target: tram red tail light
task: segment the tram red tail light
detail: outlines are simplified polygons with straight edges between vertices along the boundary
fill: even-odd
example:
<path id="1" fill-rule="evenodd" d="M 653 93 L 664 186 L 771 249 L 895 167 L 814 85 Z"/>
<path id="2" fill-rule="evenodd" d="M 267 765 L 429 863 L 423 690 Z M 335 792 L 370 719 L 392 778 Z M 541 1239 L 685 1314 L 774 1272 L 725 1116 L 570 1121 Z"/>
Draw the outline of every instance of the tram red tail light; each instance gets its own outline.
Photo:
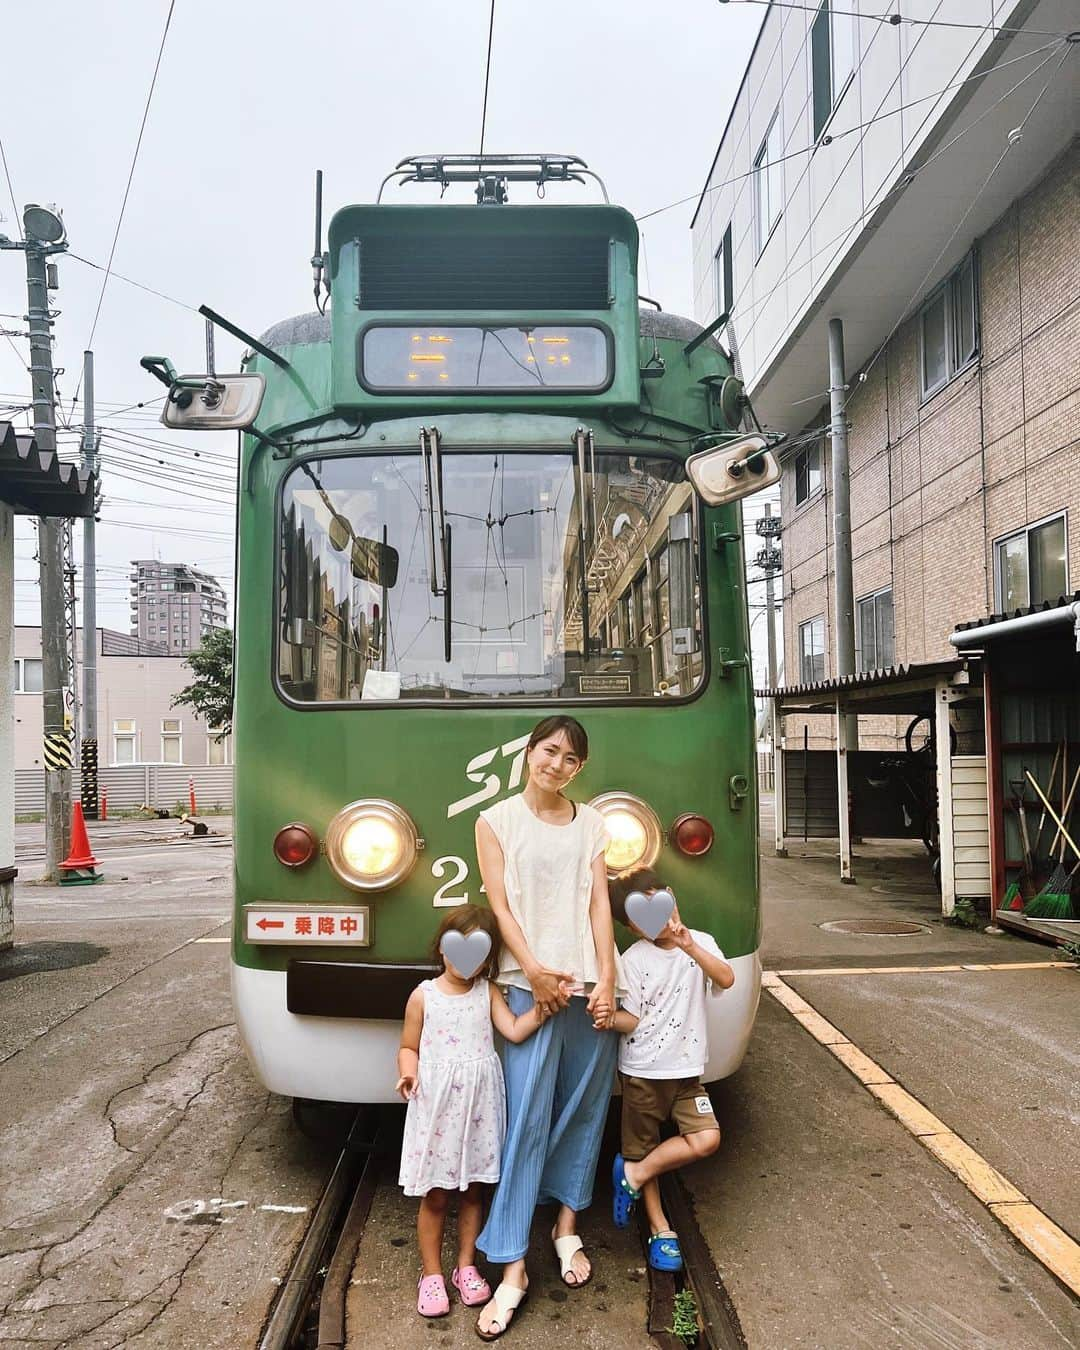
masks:
<path id="1" fill-rule="evenodd" d="M 689 856 L 700 856 L 708 852 L 714 842 L 714 828 L 704 817 L 693 814 L 683 814 L 674 822 L 669 833 L 670 842 L 683 853 Z"/>
<path id="2" fill-rule="evenodd" d="M 313 831 L 307 825 L 297 822 L 292 822 L 279 830 L 275 836 L 273 846 L 275 857 L 286 867 L 299 868 L 311 861 L 318 849 L 318 841 Z"/>

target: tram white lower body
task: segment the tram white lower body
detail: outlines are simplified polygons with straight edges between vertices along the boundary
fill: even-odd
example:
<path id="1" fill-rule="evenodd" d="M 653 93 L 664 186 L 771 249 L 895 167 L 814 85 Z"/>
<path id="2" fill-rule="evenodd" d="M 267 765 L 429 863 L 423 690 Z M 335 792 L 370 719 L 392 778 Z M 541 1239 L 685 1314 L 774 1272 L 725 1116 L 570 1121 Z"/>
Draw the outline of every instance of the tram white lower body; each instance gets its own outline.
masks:
<path id="1" fill-rule="evenodd" d="M 286 973 L 246 968 L 233 962 L 231 970 L 233 1002 L 242 1043 L 258 1078 L 269 1090 L 285 1096 L 349 1103 L 378 1103 L 398 1100 L 393 1088 L 397 1078 L 396 1058 L 401 1032 L 401 1020 L 350 1019 L 290 1014 L 286 1007 Z M 735 986 L 707 1000 L 710 1055 L 704 1078 L 709 1083 L 734 1073 L 744 1058 L 760 995 L 761 962 L 756 952 L 729 960 L 735 974 Z"/>

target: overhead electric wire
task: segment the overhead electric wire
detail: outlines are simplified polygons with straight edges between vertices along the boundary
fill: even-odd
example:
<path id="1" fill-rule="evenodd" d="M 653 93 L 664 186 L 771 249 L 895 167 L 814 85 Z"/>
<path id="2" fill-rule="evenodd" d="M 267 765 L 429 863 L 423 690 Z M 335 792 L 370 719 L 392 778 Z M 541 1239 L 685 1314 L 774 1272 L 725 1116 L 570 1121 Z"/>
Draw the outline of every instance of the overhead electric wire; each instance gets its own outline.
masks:
<path id="1" fill-rule="evenodd" d="M 111 271 L 117 245 L 147 122 L 149 112 L 174 11 L 176 0 L 170 1 L 148 92 L 145 102 L 134 152 L 111 245 L 100 292 L 89 336 L 83 350 L 92 350 L 93 341 Z M 73 408 L 81 388 L 81 375 L 71 402 Z"/>
<path id="2" fill-rule="evenodd" d="M 493 31 L 496 0 L 491 0 L 487 46 L 480 141 L 479 156 L 483 157 L 486 131 L 486 122 L 493 39 Z"/>
<path id="3" fill-rule="evenodd" d="M 690 202 L 704 200 L 708 195 L 745 180 L 769 168 L 835 143 L 856 132 L 864 130 L 886 118 L 903 114 L 919 104 L 937 99 L 947 92 L 977 80 L 982 80 L 1012 65 L 1049 51 L 1058 51 L 1061 40 L 1048 43 L 953 82 L 931 93 L 884 112 L 877 113 L 867 120 L 837 133 L 820 137 L 810 144 L 784 154 L 759 166 L 734 175 L 724 180 L 635 217 L 635 221 L 639 223 Z"/>
<path id="4" fill-rule="evenodd" d="M 108 272 L 108 279 L 115 279 L 147 292 L 198 315 L 198 308 L 174 297 L 164 292 L 119 273 L 72 252 L 67 252 L 67 257 L 80 262 L 96 270 Z"/>
<path id="5" fill-rule="evenodd" d="M 836 8 L 829 4 L 829 14 L 892 26 L 906 24 L 914 26 L 989 31 L 995 34 L 1015 34 L 1030 33 L 1035 36 L 1066 37 L 1068 33 L 1005 26 L 1001 25 L 947 20 L 910 17 L 899 12 L 881 15 Z M 792 0 L 717 0 L 721 4 L 737 3 L 764 5 L 770 8 L 796 10 L 819 14 L 823 7 L 822 0 L 815 4 L 805 4 Z"/>
<path id="6" fill-rule="evenodd" d="M 2 138 L 0 138 L 0 162 L 2 162 L 5 177 L 14 212 L 16 226 L 20 240 L 24 238 L 18 206 L 3 144 Z"/>

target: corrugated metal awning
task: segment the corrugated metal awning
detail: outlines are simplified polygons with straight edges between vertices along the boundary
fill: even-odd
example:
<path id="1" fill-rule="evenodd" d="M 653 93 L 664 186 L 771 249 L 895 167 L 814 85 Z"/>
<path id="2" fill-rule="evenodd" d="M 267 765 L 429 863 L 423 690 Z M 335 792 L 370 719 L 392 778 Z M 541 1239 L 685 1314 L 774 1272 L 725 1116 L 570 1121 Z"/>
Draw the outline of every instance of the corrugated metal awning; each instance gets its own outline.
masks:
<path id="1" fill-rule="evenodd" d="M 93 515 L 96 489 L 95 476 L 78 465 L 61 460 L 56 452 L 40 450 L 32 436 L 18 434 L 9 422 L 0 422 L 0 500 L 10 505 L 16 514 L 66 518 L 84 518 Z"/>
<path id="2" fill-rule="evenodd" d="M 958 684 L 969 684 L 973 658 L 955 658 L 936 662 L 903 664 L 826 681 L 756 690 L 757 697 L 777 699 L 779 712 L 835 712 L 838 700 L 853 712 L 896 714 L 922 711 L 938 683 L 943 680 Z"/>

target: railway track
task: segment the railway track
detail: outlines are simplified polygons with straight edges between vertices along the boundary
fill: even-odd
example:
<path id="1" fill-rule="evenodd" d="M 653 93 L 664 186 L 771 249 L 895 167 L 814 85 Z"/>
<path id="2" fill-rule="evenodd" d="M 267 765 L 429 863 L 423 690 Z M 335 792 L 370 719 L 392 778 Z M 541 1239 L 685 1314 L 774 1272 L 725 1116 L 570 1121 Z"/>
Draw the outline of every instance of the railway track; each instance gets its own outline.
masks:
<path id="1" fill-rule="evenodd" d="M 386 1156 L 398 1137 L 386 1108 L 359 1109 L 291 1267 L 283 1282 L 257 1350 L 347 1350 L 346 1301 L 358 1250 Z M 647 1331 L 659 1350 L 747 1350 L 747 1344 L 735 1309 L 696 1220 L 692 1200 L 678 1177 L 667 1177 L 663 1182 L 664 1204 L 680 1235 L 687 1269 L 676 1275 L 649 1269 Z M 696 1315 L 696 1338 L 691 1332 Z"/>

